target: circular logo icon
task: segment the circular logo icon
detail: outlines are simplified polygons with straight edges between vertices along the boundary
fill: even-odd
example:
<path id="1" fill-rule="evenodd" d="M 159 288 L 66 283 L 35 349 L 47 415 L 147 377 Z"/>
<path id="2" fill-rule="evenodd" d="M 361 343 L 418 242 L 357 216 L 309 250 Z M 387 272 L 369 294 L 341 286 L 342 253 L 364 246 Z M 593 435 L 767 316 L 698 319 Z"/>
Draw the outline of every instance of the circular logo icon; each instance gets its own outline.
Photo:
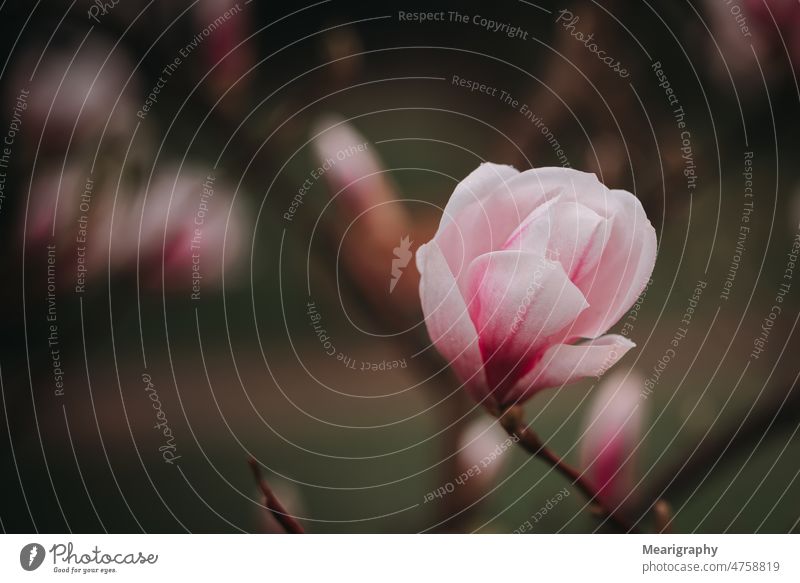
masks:
<path id="1" fill-rule="evenodd" d="M 32 571 L 41 566 L 45 558 L 45 550 L 43 546 L 37 543 L 30 543 L 23 547 L 20 553 L 20 563 L 23 569 L 27 571 Z"/>

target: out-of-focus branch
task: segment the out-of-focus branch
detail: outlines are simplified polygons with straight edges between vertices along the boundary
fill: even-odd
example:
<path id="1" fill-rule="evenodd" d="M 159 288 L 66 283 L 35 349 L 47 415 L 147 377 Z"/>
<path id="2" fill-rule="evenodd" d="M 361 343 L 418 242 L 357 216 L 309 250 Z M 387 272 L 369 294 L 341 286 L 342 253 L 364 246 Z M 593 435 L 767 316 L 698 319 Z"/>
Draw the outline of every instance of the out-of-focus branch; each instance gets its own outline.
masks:
<path id="1" fill-rule="evenodd" d="M 667 467 L 654 482 L 648 494 L 643 499 L 653 501 L 662 498 L 675 498 L 693 489 L 708 477 L 710 472 L 726 461 L 726 455 L 730 461 L 733 453 L 741 451 L 764 437 L 768 433 L 797 426 L 800 421 L 800 392 L 792 382 L 787 391 L 777 392 L 750 413 L 744 421 L 736 420 L 728 427 L 709 436 L 687 457 L 682 457 L 672 465 Z"/>
<path id="2" fill-rule="evenodd" d="M 267 509 L 288 534 L 304 534 L 305 531 L 301 524 L 291 515 L 287 511 L 274 494 L 261 474 L 260 466 L 255 459 L 250 457 L 249 464 L 257 484 L 265 499 L 264 503 Z"/>
<path id="3" fill-rule="evenodd" d="M 606 508 L 598 498 L 596 489 L 590 484 L 582 473 L 568 464 L 542 442 L 538 435 L 530 429 L 523 419 L 523 409 L 516 404 L 499 413 L 499 421 L 510 437 L 514 438 L 521 447 L 530 454 L 543 460 L 570 481 L 573 486 L 583 493 L 586 497 L 610 523 L 623 532 L 636 532 L 636 528 L 618 515 Z"/>

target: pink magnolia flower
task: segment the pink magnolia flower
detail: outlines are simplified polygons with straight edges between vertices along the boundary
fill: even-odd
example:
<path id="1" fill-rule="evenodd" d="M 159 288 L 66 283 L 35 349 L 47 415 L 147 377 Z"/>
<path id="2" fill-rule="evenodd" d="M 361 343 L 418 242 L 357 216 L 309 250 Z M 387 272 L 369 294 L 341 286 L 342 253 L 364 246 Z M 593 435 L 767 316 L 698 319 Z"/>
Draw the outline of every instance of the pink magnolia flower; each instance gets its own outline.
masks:
<path id="1" fill-rule="evenodd" d="M 46 167 L 38 172 L 32 180 L 26 218 L 23 216 L 20 222 L 25 231 L 28 245 L 40 247 L 52 242 L 59 243 L 69 243 L 68 230 L 76 220 L 79 203 L 79 197 L 84 185 L 84 177 L 76 166 L 67 165 L 62 173 L 58 167 Z M 23 214 L 26 209 L 22 207 Z"/>
<path id="2" fill-rule="evenodd" d="M 417 251 L 422 306 L 429 335 L 475 400 L 502 407 L 528 399 L 538 391 L 604 373 L 635 345 L 625 337 L 605 334 L 631 306 L 642 291 L 654 267 L 657 237 L 638 200 L 629 192 L 605 188 L 594 175 L 563 168 L 542 168 L 519 172 L 511 167 L 484 163 L 457 186 L 448 203 L 434 238 Z"/>
<path id="3" fill-rule="evenodd" d="M 129 135 L 136 123 L 136 112 L 139 89 L 138 77 L 131 73 L 133 65 L 125 53 L 108 42 L 93 37 L 77 50 L 49 51 L 40 62 L 39 52 L 33 50 L 25 54 L 14 69 L 7 98 L 17 100 L 19 88 L 27 88 L 29 94 L 22 135 L 35 146 L 41 138 L 40 147 L 46 151 L 61 151 L 69 145 L 74 148 L 94 147 L 102 134 L 106 139 Z"/>
<path id="4" fill-rule="evenodd" d="M 640 394 L 645 380 L 632 371 L 612 373 L 598 388 L 585 423 L 585 430 L 581 443 L 581 463 L 589 481 L 597 490 L 599 500 L 613 509 L 629 506 L 634 501 L 635 471 L 635 452 L 642 436 L 643 408 Z"/>
<path id="5" fill-rule="evenodd" d="M 800 4 L 794 0 L 777 1 L 759 0 L 744 0 L 738 3 L 721 2 L 716 0 L 705 0 L 706 18 L 712 33 L 708 40 L 711 55 L 717 55 L 718 50 L 723 58 L 710 58 L 707 62 L 718 83 L 728 91 L 732 75 L 740 93 L 747 97 L 758 95 L 763 84 L 762 74 L 768 85 L 785 81 L 791 72 L 800 70 Z"/>
<path id="6" fill-rule="evenodd" d="M 181 170 L 169 167 L 155 176 L 145 199 L 140 202 L 126 239 L 120 243 L 130 249 L 135 262 L 138 244 L 139 270 L 144 287 L 160 287 L 163 283 L 165 287 L 174 290 L 215 286 L 220 282 L 224 273 L 229 277 L 237 276 L 235 269 L 240 265 L 246 242 L 247 220 L 241 197 L 234 203 L 233 194 L 214 177 L 192 168 Z"/>
<path id="7" fill-rule="evenodd" d="M 76 265 L 76 270 L 62 270 L 65 285 L 73 285 L 78 270 L 86 282 L 101 279 L 110 271 L 114 275 L 135 272 L 138 260 L 140 280 L 145 288 L 158 289 L 163 284 L 170 291 L 188 291 L 199 297 L 199 288 L 217 288 L 225 274 L 229 284 L 236 277 L 244 255 L 248 226 L 246 204 L 241 197 L 234 203 L 233 194 L 227 186 L 198 169 L 169 167 L 156 174 L 147 193 L 123 181 L 118 191 L 115 181 L 88 182 L 82 168 L 68 164 L 62 174 L 60 167 L 47 167 L 34 178 L 29 205 L 20 235 L 24 232 L 29 252 L 41 252 L 47 244 L 55 244 L 61 258 Z"/>
<path id="8" fill-rule="evenodd" d="M 335 202 L 339 222 L 343 228 L 340 257 L 344 265 L 376 304 L 385 306 L 390 293 L 394 294 L 394 305 L 414 305 L 417 287 L 407 268 L 412 256 L 410 251 L 414 238 L 409 218 L 402 202 L 402 197 L 374 146 L 350 123 L 337 117 L 326 117 L 316 125 L 312 133 L 312 147 L 318 166 L 314 175 L 324 176 Z"/>
<path id="9" fill-rule="evenodd" d="M 37 253 L 47 245 L 55 245 L 59 260 L 74 264 L 76 269 L 59 270 L 61 281 L 66 285 L 72 285 L 77 276 L 88 281 L 106 273 L 107 265 L 113 270 L 123 267 L 129 256 L 129 250 L 119 247 L 110 248 L 109 244 L 113 234 L 125 230 L 125 216 L 133 193 L 128 184 L 122 184 L 120 192 L 116 192 L 106 183 L 89 180 L 89 176 L 80 165 L 72 163 L 64 165 L 63 172 L 60 165 L 46 165 L 33 177 L 28 205 L 21 208 L 20 235 L 25 234 L 26 245 L 30 252 Z"/>
<path id="10" fill-rule="evenodd" d="M 744 0 L 743 9 L 745 16 L 752 18 L 753 28 L 758 39 L 766 48 L 771 53 L 766 56 L 760 54 L 761 61 L 769 60 L 769 56 L 776 61 L 781 61 L 786 58 L 787 52 L 795 71 L 800 70 L 800 4 L 794 1 L 770 2 L 763 0 Z"/>
<path id="11" fill-rule="evenodd" d="M 247 91 L 248 85 L 247 71 L 257 63 L 252 41 L 245 42 L 251 31 L 252 15 L 243 11 L 244 5 L 232 0 L 200 0 L 194 8 L 193 16 L 195 30 L 206 37 L 201 48 L 204 59 L 204 66 L 209 73 L 209 80 L 216 96 L 229 91 L 239 94 Z M 213 30 L 209 35 L 204 32 L 213 26 Z"/>

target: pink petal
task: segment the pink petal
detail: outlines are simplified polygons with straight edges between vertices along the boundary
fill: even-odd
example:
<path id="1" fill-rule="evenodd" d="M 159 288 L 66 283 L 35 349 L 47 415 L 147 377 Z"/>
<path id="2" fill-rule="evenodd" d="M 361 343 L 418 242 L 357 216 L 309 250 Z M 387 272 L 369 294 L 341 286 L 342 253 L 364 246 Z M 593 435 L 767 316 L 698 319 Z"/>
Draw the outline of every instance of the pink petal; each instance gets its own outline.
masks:
<path id="1" fill-rule="evenodd" d="M 597 212 L 610 217 L 611 230 L 600 259 L 594 268 L 576 280 L 576 284 L 584 294 L 590 306 L 576 321 L 572 334 L 581 337 L 594 338 L 604 333 L 619 320 L 635 301 L 644 288 L 652 272 L 655 263 L 657 244 L 655 230 L 647 218 L 639 200 L 630 193 L 620 190 L 609 190 L 603 198 L 585 199 L 581 202 L 593 208 Z"/>
<path id="2" fill-rule="evenodd" d="M 562 386 L 591 376 L 600 377 L 636 345 L 625 337 L 611 334 L 603 336 L 580 345 L 560 344 L 549 347 L 534 368 L 518 382 L 513 391 L 509 394 L 508 401 L 525 400 L 542 389 Z"/>
<path id="3" fill-rule="evenodd" d="M 572 281 L 576 281 L 596 266 L 601 257 L 612 228 L 608 220 L 602 217 L 587 207 L 578 203 L 563 203 L 554 208 L 554 227 L 550 240 L 549 247 L 567 272 Z"/>
<path id="4" fill-rule="evenodd" d="M 511 234 L 503 245 L 501 250 L 511 250 L 528 251 L 540 254 L 547 254 L 550 239 L 555 228 L 552 210 L 561 200 L 560 195 L 544 202 L 534 209 L 519 225 Z"/>
<path id="5" fill-rule="evenodd" d="M 488 384 L 499 392 L 494 396 L 502 402 L 502 393 L 512 386 L 516 380 L 535 365 L 551 338 L 573 321 L 588 305 L 579 290 L 568 278 L 560 263 L 545 258 L 543 254 L 507 250 L 489 253 L 477 258 L 470 267 L 468 278 L 468 305 L 471 318 L 478 332 L 481 353 L 486 370 Z"/>
<path id="6" fill-rule="evenodd" d="M 512 176 L 495 186 L 489 194 L 480 197 L 470 196 L 468 190 L 462 192 L 454 206 L 444 209 L 454 220 L 443 220 L 435 237 L 462 291 L 466 293 L 466 269 L 475 258 L 485 253 L 501 249 L 509 237 L 525 218 L 540 206 L 564 191 L 564 172 L 569 176 L 584 174 L 562 168 L 544 168 L 529 170 Z"/>
<path id="7" fill-rule="evenodd" d="M 416 255 L 416 262 L 421 275 L 420 292 L 422 307 L 428 332 L 435 346 L 452 367 L 460 380 L 465 383 L 478 399 L 482 398 L 480 392 L 485 383 L 476 330 L 473 325 L 463 298 L 454 278 L 436 241 L 434 240 L 418 248 Z"/>
<path id="8" fill-rule="evenodd" d="M 508 180 L 519 173 L 516 169 L 510 166 L 491 163 L 482 163 L 477 169 L 472 172 L 457 185 L 444 210 L 440 225 L 440 229 L 450 222 L 456 219 L 466 208 L 474 203 L 479 204 L 487 199 L 495 189 L 502 186 Z"/>
<path id="9" fill-rule="evenodd" d="M 575 202 L 566 202 L 560 196 L 538 207 L 520 226 L 509 239 L 504 247 L 526 249 L 540 246 L 543 232 L 547 242 L 547 257 L 560 262 L 572 281 L 578 280 L 597 265 L 611 231 L 610 223 L 588 207 Z"/>

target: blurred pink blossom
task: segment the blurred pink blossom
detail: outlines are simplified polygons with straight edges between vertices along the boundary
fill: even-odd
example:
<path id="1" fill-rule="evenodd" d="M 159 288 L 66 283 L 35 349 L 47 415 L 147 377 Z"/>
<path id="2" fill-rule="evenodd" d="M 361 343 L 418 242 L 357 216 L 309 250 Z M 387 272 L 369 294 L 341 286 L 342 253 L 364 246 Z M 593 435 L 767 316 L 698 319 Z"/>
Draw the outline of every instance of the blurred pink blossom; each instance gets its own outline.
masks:
<path id="1" fill-rule="evenodd" d="M 162 280 L 166 288 L 185 289 L 196 284 L 199 288 L 220 283 L 223 273 L 232 277 L 236 274 L 246 242 L 247 223 L 241 195 L 234 206 L 232 193 L 213 176 L 196 169 L 167 168 L 156 175 L 142 203 L 138 208 L 125 242 L 134 255 L 138 245 L 139 271 L 142 284 L 146 287 L 160 287 Z"/>
<path id="2" fill-rule="evenodd" d="M 609 508 L 626 507 L 635 501 L 634 487 L 636 483 L 635 452 L 641 440 L 644 416 L 641 395 L 644 379 L 634 371 L 615 371 L 606 378 L 596 390 L 585 423 L 585 430 L 581 442 L 581 463 L 588 479 L 598 492 L 598 499 Z"/>
<path id="3" fill-rule="evenodd" d="M 712 35 L 711 46 L 712 55 L 721 52 L 724 62 L 718 58 L 713 58 L 708 61 L 713 73 L 721 85 L 728 86 L 732 76 L 739 92 L 746 97 L 760 92 L 765 79 L 768 84 L 784 79 L 787 73 L 800 70 L 800 4 L 795 0 L 743 0 L 737 4 L 716 0 L 704 0 L 708 23 Z M 786 65 L 787 53 L 792 65 Z"/>
<path id="4" fill-rule="evenodd" d="M 55 244 L 58 256 L 74 267 L 58 270 L 73 279 L 80 268 L 88 283 L 111 270 L 115 275 L 135 273 L 138 260 L 141 283 L 145 288 L 159 288 L 163 280 L 167 289 L 190 291 L 220 284 L 223 272 L 232 278 L 237 275 L 245 247 L 248 220 L 241 196 L 234 205 L 231 191 L 214 178 L 196 169 L 180 171 L 173 166 L 158 172 L 146 194 L 122 181 L 117 192 L 115 181 L 92 181 L 75 165 L 67 165 L 63 175 L 58 167 L 47 168 L 33 179 L 27 219 L 24 229 L 28 249 L 32 252 L 41 251 L 46 245 Z"/>
<path id="5" fill-rule="evenodd" d="M 136 101 L 139 97 L 139 88 L 136 75 L 132 76 L 133 65 L 120 48 L 93 37 L 79 48 L 51 50 L 46 52 L 36 67 L 40 54 L 32 50 L 20 60 L 12 75 L 6 97 L 13 101 L 21 88 L 28 88 L 30 93 L 28 107 L 23 120 L 24 136 L 34 148 L 41 138 L 41 148 L 45 151 L 55 150 L 62 152 L 68 145 L 78 149 L 87 143 L 96 147 L 101 135 L 105 134 L 106 139 L 121 135 L 129 135 L 136 124 Z"/>
<path id="6" fill-rule="evenodd" d="M 340 222 L 341 250 L 340 258 L 354 278 L 375 303 L 385 306 L 391 292 L 393 304 L 400 310 L 415 304 L 417 273 L 405 263 L 401 278 L 393 268 L 393 261 L 397 260 L 396 250 L 406 240 L 409 250 L 415 237 L 399 191 L 384 166 L 374 146 L 350 123 L 334 117 L 327 117 L 312 129 L 312 147 L 318 167 L 314 169 L 309 182 L 312 188 L 315 180 L 324 179 L 329 186 Z"/>
<path id="7" fill-rule="evenodd" d="M 743 4 L 747 15 L 752 21 L 754 30 L 765 45 L 769 46 L 772 53 L 772 58 L 779 58 L 775 53 L 785 54 L 787 50 L 795 71 L 800 71 L 800 3 L 795 0 L 778 0 L 774 1 L 762 0 L 744 0 Z M 769 60 L 769 56 L 763 56 L 762 60 Z M 786 48 L 782 47 L 785 42 Z"/>
<path id="8" fill-rule="evenodd" d="M 507 452 L 513 445 L 508 435 L 494 418 L 484 415 L 470 422 L 464 429 L 459 439 L 459 449 L 458 458 L 460 471 L 469 473 L 473 469 L 473 474 L 468 474 L 471 484 L 465 484 L 482 495 L 486 493 L 494 484 L 506 464 Z"/>
<path id="9" fill-rule="evenodd" d="M 67 164 L 62 173 L 61 166 L 46 166 L 33 177 L 26 217 L 20 221 L 21 231 L 25 233 L 26 247 L 30 253 L 36 253 L 48 245 L 55 245 L 57 256 L 70 267 L 58 270 L 60 280 L 67 285 L 74 284 L 79 272 L 82 279 L 91 280 L 105 272 L 109 263 L 112 270 L 123 268 L 129 256 L 126 250 L 109 247 L 113 232 L 112 209 L 116 203 L 115 217 L 126 216 L 133 193 L 123 182 L 123 193 L 115 199 L 115 192 L 106 185 L 94 183 L 86 169 L 74 164 Z M 124 230 L 126 222 L 116 225 L 117 230 Z M 24 206 L 20 210 L 25 215 L 26 210 Z"/>
<path id="10" fill-rule="evenodd" d="M 199 0 L 194 9 L 194 26 L 196 33 L 204 35 L 203 44 L 201 48 L 204 59 L 205 72 L 210 72 L 210 80 L 215 96 L 220 96 L 229 90 L 236 95 L 240 94 L 248 88 L 248 78 L 244 76 L 256 61 L 253 40 L 245 42 L 250 33 L 249 23 L 253 21 L 251 15 L 246 12 L 242 3 L 234 0 Z M 205 30 L 211 31 L 205 36 Z"/>

